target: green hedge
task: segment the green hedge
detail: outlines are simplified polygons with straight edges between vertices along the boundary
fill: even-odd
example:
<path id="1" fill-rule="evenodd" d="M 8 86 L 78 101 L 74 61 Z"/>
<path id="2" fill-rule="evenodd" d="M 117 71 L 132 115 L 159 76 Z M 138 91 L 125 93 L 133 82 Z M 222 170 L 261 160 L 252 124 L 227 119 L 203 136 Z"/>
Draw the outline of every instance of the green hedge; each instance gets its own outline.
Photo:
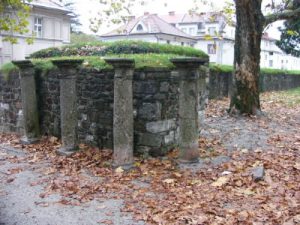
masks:
<path id="1" fill-rule="evenodd" d="M 30 55 L 30 58 L 48 58 L 52 57 L 75 56 L 105 56 L 109 55 L 130 54 L 145 54 L 149 53 L 164 54 L 173 54 L 181 56 L 192 57 L 208 57 L 205 53 L 199 50 L 189 47 L 177 46 L 165 44 L 160 44 L 138 41 L 126 41 L 106 42 L 102 42 L 98 42 L 86 43 L 71 45 L 60 47 L 55 47 L 41 50 L 34 53 Z"/>
<path id="2" fill-rule="evenodd" d="M 261 68 L 260 73 L 263 74 L 275 74 L 273 75 L 280 74 L 287 74 L 296 75 L 300 75 L 300 71 L 298 70 L 284 70 L 268 68 Z M 214 64 L 210 64 L 210 70 L 218 72 L 229 73 L 233 72 L 233 66 L 227 65 Z"/>

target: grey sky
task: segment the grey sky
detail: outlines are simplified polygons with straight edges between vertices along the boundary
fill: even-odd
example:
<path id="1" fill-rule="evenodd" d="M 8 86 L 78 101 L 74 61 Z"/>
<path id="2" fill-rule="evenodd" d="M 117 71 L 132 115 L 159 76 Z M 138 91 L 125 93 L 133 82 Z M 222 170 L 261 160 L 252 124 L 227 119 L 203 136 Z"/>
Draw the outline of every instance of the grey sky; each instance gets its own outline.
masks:
<path id="1" fill-rule="evenodd" d="M 184 13 L 193 7 L 194 0 L 150 0 L 148 4 L 144 6 L 138 6 L 132 10 L 135 16 L 139 16 L 147 12 L 161 14 L 166 14 L 170 11 L 174 11 L 178 13 Z M 92 33 L 89 28 L 89 18 L 96 16 L 100 8 L 99 0 L 74 0 L 75 4 L 76 12 L 80 15 L 80 19 L 83 25 L 81 30 L 86 33 Z M 275 38 L 279 38 L 279 33 L 276 28 L 281 24 L 280 22 L 275 24 L 267 31 L 271 36 Z M 97 34 L 102 34 L 107 32 L 115 28 L 114 26 L 107 27 L 107 25 L 103 25 Z M 224 5 L 225 0 L 219 0 L 213 2 L 218 8 L 215 10 L 221 9 Z M 202 6 L 201 11 L 205 11 L 209 10 L 209 7 Z M 264 0 L 265 3 L 269 0 Z M 165 3 L 167 4 L 165 7 Z"/>

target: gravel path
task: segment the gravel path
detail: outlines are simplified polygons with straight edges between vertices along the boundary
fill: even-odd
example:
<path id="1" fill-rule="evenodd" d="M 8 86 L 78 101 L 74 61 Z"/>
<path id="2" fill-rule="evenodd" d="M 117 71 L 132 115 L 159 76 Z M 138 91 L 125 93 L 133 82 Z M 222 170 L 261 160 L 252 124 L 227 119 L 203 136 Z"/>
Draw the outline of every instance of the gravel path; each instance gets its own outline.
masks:
<path id="1" fill-rule="evenodd" d="M 144 223 L 133 221 L 130 215 L 125 215 L 120 211 L 123 206 L 122 200 L 109 199 L 105 200 L 97 199 L 79 206 L 65 205 L 60 203 L 62 196 L 57 194 L 53 194 L 43 198 L 40 197 L 44 187 L 43 183 L 36 183 L 36 182 L 48 177 L 40 173 L 45 164 L 42 162 L 36 162 L 33 164 L 23 162 L 22 157 L 25 156 L 23 152 L 12 149 L 0 147 L 0 224 L 3 225 L 77 225 L 110 224 L 121 225 L 142 224 Z"/>

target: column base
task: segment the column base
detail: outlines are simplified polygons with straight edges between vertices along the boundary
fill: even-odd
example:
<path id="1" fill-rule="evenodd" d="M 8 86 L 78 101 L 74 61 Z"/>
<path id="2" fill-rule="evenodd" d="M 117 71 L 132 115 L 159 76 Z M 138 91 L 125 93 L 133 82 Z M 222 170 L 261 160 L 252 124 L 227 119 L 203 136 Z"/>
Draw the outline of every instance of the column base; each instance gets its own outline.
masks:
<path id="1" fill-rule="evenodd" d="M 77 147 L 62 147 L 60 148 L 56 151 L 58 155 L 66 156 L 70 156 L 71 155 L 77 151 Z"/>
<path id="2" fill-rule="evenodd" d="M 134 164 L 133 163 L 122 165 L 118 165 L 114 163 L 113 162 L 113 166 L 112 164 L 113 168 L 117 168 L 121 167 L 124 171 L 128 171 L 134 168 Z"/>
<path id="3" fill-rule="evenodd" d="M 35 143 L 39 142 L 40 138 L 29 138 L 25 136 L 24 136 L 20 139 L 20 143 L 26 145 L 34 144 Z"/>
<path id="4" fill-rule="evenodd" d="M 199 163 L 199 158 L 194 158 L 196 159 L 189 159 L 191 160 L 183 159 L 178 159 L 178 162 L 181 164 L 195 164 Z"/>

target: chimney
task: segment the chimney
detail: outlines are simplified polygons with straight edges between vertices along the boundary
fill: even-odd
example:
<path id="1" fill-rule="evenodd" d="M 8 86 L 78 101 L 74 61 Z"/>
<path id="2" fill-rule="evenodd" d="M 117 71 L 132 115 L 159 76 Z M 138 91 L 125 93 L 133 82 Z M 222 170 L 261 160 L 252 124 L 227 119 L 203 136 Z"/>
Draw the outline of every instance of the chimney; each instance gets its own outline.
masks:
<path id="1" fill-rule="evenodd" d="M 174 16 L 175 15 L 175 11 L 171 11 L 167 14 L 169 14 L 169 16 Z"/>
<path id="2" fill-rule="evenodd" d="M 144 12 L 144 16 L 147 16 L 151 14 L 148 12 Z"/>
<path id="3" fill-rule="evenodd" d="M 128 21 L 131 21 L 135 19 L 135 16 L 128 16 Z"/>

